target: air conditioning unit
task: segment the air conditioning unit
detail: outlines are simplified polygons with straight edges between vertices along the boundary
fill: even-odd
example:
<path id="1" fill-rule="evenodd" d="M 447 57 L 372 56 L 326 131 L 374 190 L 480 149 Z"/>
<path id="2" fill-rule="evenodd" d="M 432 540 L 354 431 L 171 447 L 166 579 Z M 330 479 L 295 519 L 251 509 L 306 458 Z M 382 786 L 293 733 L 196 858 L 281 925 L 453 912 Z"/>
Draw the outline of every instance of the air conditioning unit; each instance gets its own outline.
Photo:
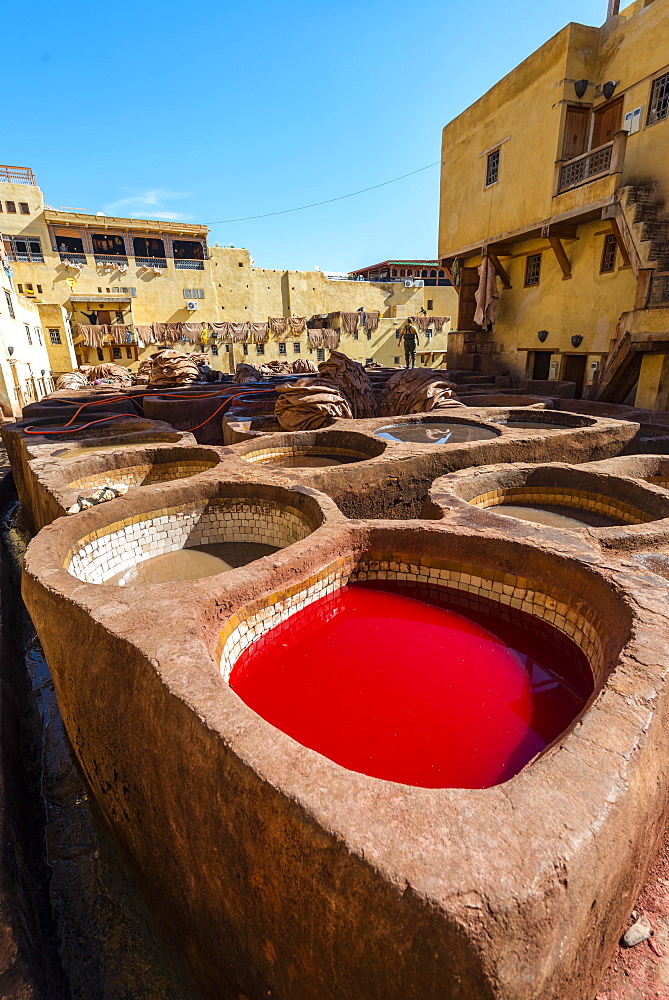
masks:
<path id="1" fill-rule="evenodd" d="M 187 304 L 187 308 L 189 311 L 193 311 L 198 309 L 199 307 L 198 302 L 194 301 L 188 301 Z"/>
<path id="2" fill-rule="evenodd" d="M 425 284 L 423 279 L 418 279 L 414 281 L 414 287 L 424 287 L 424 283 Z"/>
<path id="3" fill-rule="evenodd" d="M 409 279 L 410 280 L 405 280 L 404 285 L 405 288 L 413 287 L 414 284 L 413 280 Z"/>

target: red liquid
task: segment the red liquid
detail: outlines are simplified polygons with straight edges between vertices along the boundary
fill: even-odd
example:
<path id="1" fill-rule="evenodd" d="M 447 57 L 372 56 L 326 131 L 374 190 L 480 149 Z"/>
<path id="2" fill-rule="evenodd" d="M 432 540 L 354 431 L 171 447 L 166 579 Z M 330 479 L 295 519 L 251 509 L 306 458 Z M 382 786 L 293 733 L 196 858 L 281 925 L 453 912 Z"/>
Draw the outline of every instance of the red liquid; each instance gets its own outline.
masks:
<path id="1" fill-rule="evenodd" d="M 368 775 L 422 787 L 485 788 L 510 778 L 563 731 L 582 709 L 592 690 L 592 678 L 581 650 L 562 639 L 563 648 L 489 615 L 457 611 L 410 597 L 391 584 L 351 585 L 307 607 L 252 645 L 238 658 L 229 681 L 239 696 L 262 717 L 299 742 L 347 768 Z"/>

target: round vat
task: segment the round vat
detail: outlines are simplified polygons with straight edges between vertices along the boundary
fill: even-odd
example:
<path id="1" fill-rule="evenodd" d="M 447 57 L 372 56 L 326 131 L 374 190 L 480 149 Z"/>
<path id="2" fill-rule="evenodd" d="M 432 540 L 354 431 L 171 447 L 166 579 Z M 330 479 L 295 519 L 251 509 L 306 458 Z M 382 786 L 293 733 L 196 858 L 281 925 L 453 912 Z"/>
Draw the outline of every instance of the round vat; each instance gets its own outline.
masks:
<path id="1" fill-rule="evenodd" d="M 324 585 L 312 584 L 263 615 L 261 611 L 225 636 L 220 669 L 231 686 L 255 712 L 300 743 L 347 768 L 377 778 L 423 787 L 485 788 L 510 779 L 563 734 L 580 715 L 603 676 L 608 630 L 581 593 L 576 579 L 568 587 L 567 572 L 556 573 L 550 587 L 531 579 L 527 563 L 504 574 L 465 561 L 449 562 L 385 552 L 386 562 L 363 556 L 349 575 L 324 572 Z"/>
<path id="2" fill-rule="evenodd" d="M 451 493 L 471 505 L 494 514 L 518 518 L 561 529 L 578 531 L 585 527 L 604 528 L 623 525 L 640 525 L 669 516 L 669 498 L 647 489 L 639 483 L 612 475 L 590 471 L 584 468 L 553 465 L 538 466 L 500 466 L 479 470 L 474 474 L 468 471 L 444 477 L 434 488 L 434 495 Z"/>
<path id="3" fill-rule="evenodd" d="M 537 430 L 561 430 L 594 426 L 596 420 L 584 416 L 546 409 L 534 411 L 530 416 L 526 411 L 511 412 L 502 418 L 495 419 L 495 423 L 513 429 L 522 430 L 526 429 Z"/>
<path id="4" fill-rule="evenodd" d="M 102 452 L 98 461 L 82 462 L 80 468 L 69 464 L 65 467 L 67 479 L 65 486 L 80 493 L 86 490 L 95 489 L 104 485 L 121 483 L 133 487 L 188 478 L 216 467 L 221 460 L 215 452 L 204 449 L 187 448 L 146 450 L 144 445 L 134 445 L 127 448 L 116 446 L 113 457 Z M 72 457 L 77 457 L 82 454 L 96 454 L 95 449 L 83 449 Z"/>
<path id="5" fill-rule="evenodd" d="M 374 433 L 383 439 L 398 442 L 439 445 L 448 444 L 456 444 L 488 439 L 498 436 L 499 432 L 487 427 L 476 424 L 464 423 L 443 419 L 434 419 L 412 422 L 388 424 L 376 429 Z"/>
<path id="6" fill-rule="evenodd" d="M 173 443 L 179 439 L 179 435 L 156 435 L 144 437 L 140 440 L 134 441 L 120 438 L 110 443 L 99 443 L 91 445 L 82 445 L 78 444 L 66 449 L 61 449 L 53 452 L 51 457 L 66 460 L 75 459 L 89 455 L 108 452 L 115 453 L 123 451 L 140 449 L 150 444 L 164 444 Z"/>
<path id="7" fill-rule="evenodd" d="M 262 444 L 256 444 L 240 449 L 239 453 L 244 460 L 251 463 L 265 465 L 275 468 L 307 468 L 332 467 L 365 461 L 383 453 L 385 445 L 371 437 L 357 432 L 337 431 L 311 431 L 291 434 L 282 434 L 263 437 Z"/>
<path id="8" fill-rule="evenodd" d="M 114 522 L 81 539 L 69 556 L 66 567 L 70 574 L 87 583 L 127 586 L 162 583 L 171 583 L 214 575 L 249 563 L 306 537 L 322 523 L 322 512 L 313 498 L 267 487 L 262 491 L 241 485 L 236 490 L 223 489 L 211 499 L 189 501 Z"/>

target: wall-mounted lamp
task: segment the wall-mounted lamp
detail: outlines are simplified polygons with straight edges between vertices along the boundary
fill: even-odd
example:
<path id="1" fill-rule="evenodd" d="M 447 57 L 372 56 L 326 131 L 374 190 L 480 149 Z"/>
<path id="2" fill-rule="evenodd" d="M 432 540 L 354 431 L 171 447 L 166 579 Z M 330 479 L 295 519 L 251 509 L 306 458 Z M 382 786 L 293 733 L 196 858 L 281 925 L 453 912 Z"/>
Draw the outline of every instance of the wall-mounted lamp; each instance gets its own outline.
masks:
<path id="1" fill-rule="evenodd" d="M 608 81 L 603 85 L 602 90 L 603 94 L 606 100 L 610 100 L 618 84 L 614 81 Z"/>
<path id="2" fill-rule="evenodd" d="M 588 79 L 581 79 L 574 82 L 574 88 L 578 99 L 581 99 L 585 93 L 588 85 Z"/>
<path id="3" fill-rule="evenodd" d="M 573 347 L 578 348 L 581 344 L 583 340 L 583 335 L 573 335 L 571 338 L 571 343 Z"/>
<path id="4" fill-rule="evenodd" d="M 549 332 L 546 330 L 540 330 L 537 334 L 539 341 L 543 343 L 544 342 L 546 341 Z"/>
<path id="5" fill-rule="evenodd" d="M 11 357 L 12 356 L 14 352 L 14 348 L 12 346 L 8 346 L 7 348 L 9 356 Z"/>

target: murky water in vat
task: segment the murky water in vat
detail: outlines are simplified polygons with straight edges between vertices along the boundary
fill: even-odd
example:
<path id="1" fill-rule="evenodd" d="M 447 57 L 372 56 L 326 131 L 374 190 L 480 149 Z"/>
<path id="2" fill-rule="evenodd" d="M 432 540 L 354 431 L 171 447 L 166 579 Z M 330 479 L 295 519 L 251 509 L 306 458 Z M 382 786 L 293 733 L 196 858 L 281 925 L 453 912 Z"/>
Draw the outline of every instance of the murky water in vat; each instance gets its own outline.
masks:
<path id="1" fill-rule="evenodd" d="M 592 690 L 592 677 L 582 653 L 573 643 L 565 649 L 488 614 L 461 611 L 409 597 L 391 584 L 356 585 L 314 602 L 248 648 L 237 661 L 230 678 L 231 687 L 258 714 L 303 745 L 352 770 L 376 777 L 424 787 L 485 788 L 510 778 L 566 728 L 583 707 Z"/>
<path id="2" fill-rule="evenodd" d="M 427 444 L 461 443 L 492 438 L 498 436 L 498 432 L 488 428 L 472 425 L 434 421 L 423 423 L 412 423 L 389 425 L 379 428 L 375 431 L 376 435 L 386 440 Z"/>
<path id="3" fill-rule="evenodd" d="M 279 467 L 294 467 L 301 468 L 335 466 L 355 462 L 359 460 L 355 457 L 324 455 L 290 455 L 269 460 L 260 464 Z"/>
<path id="4" fill-rule="evenodd" d="M 52 453 L 51 457 L 57 457 L 64 460 L 68 460 L 86 455 L 111 451 L 115 452 L 128 449 L 134 449 L 143 448 L 149 445 L 169 442 L 153 439 L 140 442 L 124 443 L 119 441 L 112 444 L 105 444 L 97 446 L 80 446 Z"/>
<path id="5" fill-rule="evenodd" d="M 185 581 L 207 577 L 241 566 L 277 551 L 277 547 L 256 543 L 232 543 L 228 542 L 180 549 L 150 558 L 118 573 L 104 582 L 111 585 L 130 586 Z"/>
<path id="6" fill-rule="evenodd" d="M 548 505 L 541 507 L 530 505 L 521 505 L 504 504 L 486 508 L 490 512 L 553 527 L 571 531 L 579 531 L 588 526 L 593 527 L 609 527 L 623 524 L 623 521 L 604 515 L 598 512 L 566 506 L 554 505 Z"/>

